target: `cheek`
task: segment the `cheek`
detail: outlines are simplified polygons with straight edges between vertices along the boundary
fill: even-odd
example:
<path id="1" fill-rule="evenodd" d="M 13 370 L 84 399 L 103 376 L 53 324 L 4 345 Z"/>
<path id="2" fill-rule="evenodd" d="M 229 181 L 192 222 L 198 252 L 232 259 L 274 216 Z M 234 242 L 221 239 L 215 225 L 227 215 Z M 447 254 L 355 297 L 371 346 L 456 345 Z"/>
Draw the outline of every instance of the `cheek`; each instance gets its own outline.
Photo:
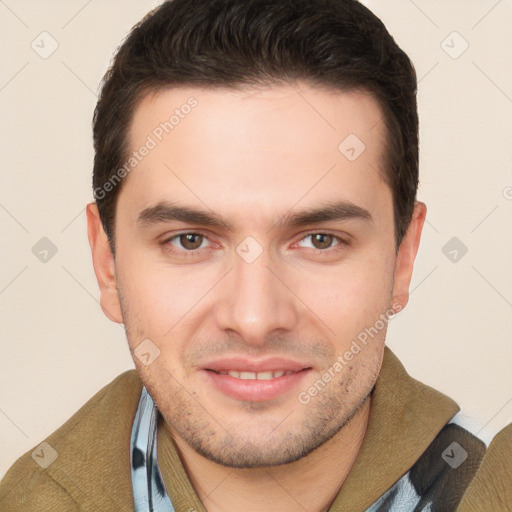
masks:
<path id="1" fill-rule="evenodd" d="M 324 270 L 320 273 L 301 276 L 299 296 L 304 297 L 304 302 L 309 305 L 316 316 L 329 328 L 330 336 L 334 336 L 347 343 L 366 327 L 374 324 L 379 315 L 387 311 L 390 303 L 393 277 L 391 260 L 380 257 L 361 258 L 336 267 L 334 265 L 328 273 Z"/>
<path id="2" fill-rule="evenodd" d="M 145 336 L 156 341 L 172 338 L 175 334 L 182 331 L 199 310 L 198 304 L 211 288 L 215 280 L 211 270 L 206 268 L 192 273 L 184 267 L 180 268 L 172 268 L 148 258 L 144 259 L 144 255 L 133 255 L 119 261 L 116 268 L 118 283 L 123 298 L 122 302 L 125 310 L 125 324 L 144 332 Z"/>

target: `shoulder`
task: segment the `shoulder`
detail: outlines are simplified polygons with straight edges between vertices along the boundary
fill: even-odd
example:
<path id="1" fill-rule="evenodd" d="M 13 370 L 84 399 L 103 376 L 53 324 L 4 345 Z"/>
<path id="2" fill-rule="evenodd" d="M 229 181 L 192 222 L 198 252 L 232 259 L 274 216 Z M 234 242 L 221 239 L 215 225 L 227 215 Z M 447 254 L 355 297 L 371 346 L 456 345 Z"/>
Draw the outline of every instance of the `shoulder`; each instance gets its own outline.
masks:
<path id="1" fill-rule="evenodd" d="M 494 436 L 483 458 L 476 474 L 465 494 L 457 510 L 461 512 L 470 512 L 491 509 L 496 512 L 510 512 L 512 508 L 512 422 Z"/>
<path id="2" fill-rule="evenodd" d="M 45 510 L 65 510 L 71 512 L 80 511 L 79 506 L 67 491 L 42 470 L 37 468 L 33 460 L 31 465 L 23 455 L 10 469 L 2 481 L 0 487 L 0 509 L 5 512 L 33 512 Z"/>
<path id="3" fill-rule="evenodd" d="M 0 510 L 7 512 L 41 510 L 125 510 L 130 498 L 129 440 L 131 428 L 142 386 L 136 370 L 129 370 L 120 375 L 100 390 L 65 423 L 43 441 L 21 456 L 11 467 L 0 483 Z"/>

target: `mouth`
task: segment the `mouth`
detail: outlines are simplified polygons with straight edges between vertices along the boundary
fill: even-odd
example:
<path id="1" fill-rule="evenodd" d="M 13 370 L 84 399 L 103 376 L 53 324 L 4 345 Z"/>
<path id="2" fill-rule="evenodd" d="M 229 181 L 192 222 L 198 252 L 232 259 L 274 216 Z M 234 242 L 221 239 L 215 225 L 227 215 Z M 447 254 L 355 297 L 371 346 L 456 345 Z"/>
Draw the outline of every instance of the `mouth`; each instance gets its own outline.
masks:
<path id="1" fill-rule="evenodd" d="M 299 370 L 279 369 L 281 370 L 269 370 L 256 372 L 235 370 L 222 370 L 204 369 L 203 371 L 210 385 L 222 394 L 240 401 L 252 401 L 259 402 L 272 400 L 290 393 L 295 389 L 299 392 L 299 385 L 308 374 L 313 370 L 310 366 Z"/>

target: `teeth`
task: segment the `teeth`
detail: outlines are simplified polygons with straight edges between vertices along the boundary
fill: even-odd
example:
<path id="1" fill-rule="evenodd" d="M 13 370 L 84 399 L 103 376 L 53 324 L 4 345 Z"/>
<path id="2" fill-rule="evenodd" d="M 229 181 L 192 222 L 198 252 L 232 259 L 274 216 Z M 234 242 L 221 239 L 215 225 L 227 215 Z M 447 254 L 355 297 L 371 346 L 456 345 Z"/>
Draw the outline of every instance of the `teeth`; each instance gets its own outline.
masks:
<path id="1" fill-rule="evenodd" d="M 278 371 L 273 371 L 257 372 L 221 371 L 217 373 L 224 375 L 228 375 L 232 377 L 237 378 L 244 380 L 269 380 L 294 373 L 293 371 L 285 371 L 282 370 Z"/>
<path id="2" fill-rule="evenodd" d="M 272 372 L 260 372 L 256 374 L 256 378 L 259 380 L 268 380 L 273 379 L 276 377 L 280 377 L 279 373 L 282 373 L 280 372 L 276 372 L 275 374 Z"/>

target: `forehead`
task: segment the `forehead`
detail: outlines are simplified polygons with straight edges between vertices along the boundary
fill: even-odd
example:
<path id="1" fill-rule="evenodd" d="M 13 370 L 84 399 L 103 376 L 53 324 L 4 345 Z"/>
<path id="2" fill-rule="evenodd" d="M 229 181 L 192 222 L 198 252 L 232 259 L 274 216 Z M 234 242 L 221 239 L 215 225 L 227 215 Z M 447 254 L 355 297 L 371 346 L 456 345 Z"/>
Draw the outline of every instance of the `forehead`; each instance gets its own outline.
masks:
<path id="1" fill-rule="evenodd" d="M 172 88 L 149 94 L 140 101 L 134 113 L 129 132 L 129 156 L 138 153 L 136 165 L 130 171 L 120 195 L 128 198 L 132 207 L 140 210 L 160 201 L 180 199 L 197 204 L 207 201 L 209 206 L 251 209 L 255 212 L 293 204 L 302 201 L 304 205 L 319 198 L 330 200 L 344 199 L 362 202 L 368 206 L 389 199 L 389 190 L 382 179 L 385 144 L 385 135 L 380 106 L 371 94 L 363 91 L 345 92 L 320 89 L 303 84 L 263 87 L 254 87 L 237 90 L 222 88 Z"/>

